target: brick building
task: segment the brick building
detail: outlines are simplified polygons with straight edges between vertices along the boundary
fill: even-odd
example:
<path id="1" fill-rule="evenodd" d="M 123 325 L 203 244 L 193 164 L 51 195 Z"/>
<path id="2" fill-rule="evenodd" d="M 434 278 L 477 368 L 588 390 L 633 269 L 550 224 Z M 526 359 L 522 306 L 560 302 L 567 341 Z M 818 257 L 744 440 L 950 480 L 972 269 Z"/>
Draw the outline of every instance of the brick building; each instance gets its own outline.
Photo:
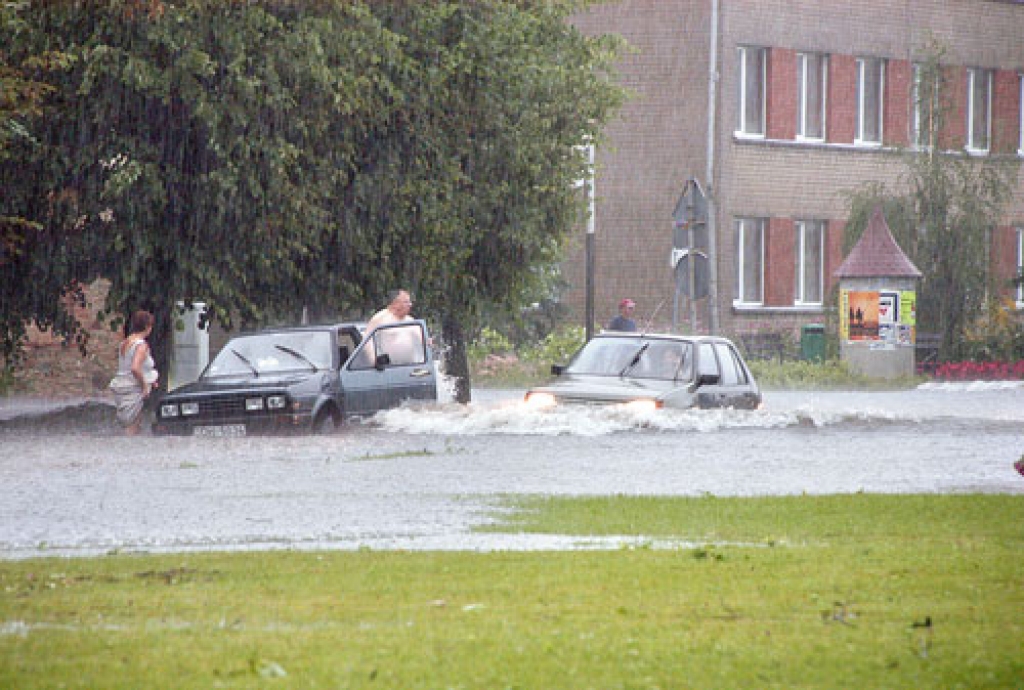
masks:
<path id="1" fill-rule="evenodd" d="M 674 209 L 688 178 L 696 178 L 709 194 L 711 295 L 695 303 L 699 329 L 735 334 L 767 329 L 798 331 L 800 324 L 820 321 L 842 257 L 841 244 L 848 208 L 845 192 L 869 180 L 894 185 L 904 164 L 892 152 L 915 146 L 918 112 L 914 95 L 917 60 L 932 37 L 947 49 L 944 68 L 953 90 L 954 112 L 942 136 L 941 148 L 1018 162 L 1017 180 L 1004 217 L 989 239 L 993 276 L 1008 279 L 1021 269 L 1024 239 L 1024 3 L 989 0 L 705 0 L 626 0 L 594 7 L 574 20 L 584 33 L 618 33 L 632 46 L 620 62 L 620 78 L 633 95 L 595 153 L 594 208 L 595 319 L 601 324 L 612 315 L 620 297 L 637 299 L 637 317 L 654 315 L 653 326 L 689 330 L 688 318 L 680 318 L 676 275 L 670 263 Z M 585 303 L 585 243 L 580 239 L 562 268 L 569 287 L 564 299 L 580 315 Z M 1024 293 L 1007 289 L 1024 308 Z"/>

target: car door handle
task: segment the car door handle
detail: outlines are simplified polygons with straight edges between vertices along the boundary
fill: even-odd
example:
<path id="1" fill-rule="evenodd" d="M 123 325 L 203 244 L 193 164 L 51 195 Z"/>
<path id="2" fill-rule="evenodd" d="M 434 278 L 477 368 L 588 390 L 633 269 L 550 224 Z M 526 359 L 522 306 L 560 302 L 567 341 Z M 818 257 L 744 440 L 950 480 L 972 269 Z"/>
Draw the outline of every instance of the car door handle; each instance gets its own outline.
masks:
<path id="1" fill-rule="evenodd" d="M 430 369 L 418 368 L 411 371 L 410 376 L 415 377 L 424 377 L 430 375 Z"/>

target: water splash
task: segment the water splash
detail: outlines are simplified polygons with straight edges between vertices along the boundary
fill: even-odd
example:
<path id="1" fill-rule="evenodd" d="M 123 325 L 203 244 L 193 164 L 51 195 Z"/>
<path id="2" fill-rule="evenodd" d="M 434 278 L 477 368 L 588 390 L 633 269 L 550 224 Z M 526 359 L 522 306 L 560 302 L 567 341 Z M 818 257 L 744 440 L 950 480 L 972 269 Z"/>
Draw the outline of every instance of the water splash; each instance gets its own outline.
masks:
<path id="1" fill-rule="evenodd" d="M 960 425 L 977 432 L 988 426 L 1024 423 L 1024 405 L 1019 404 L 1024 387 L 989 386 L 959 389 L 963 404 L 950 407 L 947 388 L 877 393 L 851 392 L 845 395 L 791 392 L 766 396 L 766 404 L 757 410 L 711 409 L 642 411 L 620 406 L 594 406 L 578 405 L 539 410 L 528 406 L 512 393 L 505 397 L 462 405 L 448 403 L 432 405 L 412 404 L 379 413 L 367 423 L 390 431 L 414 434 L 464 436 L 492 435 L 571 436 L 594 437 L 623 432 L 637 431 L 710 433 L 729 430 L 846 427 L 866 429 L 900 425 L 940 424 L 947 427 Z"/>

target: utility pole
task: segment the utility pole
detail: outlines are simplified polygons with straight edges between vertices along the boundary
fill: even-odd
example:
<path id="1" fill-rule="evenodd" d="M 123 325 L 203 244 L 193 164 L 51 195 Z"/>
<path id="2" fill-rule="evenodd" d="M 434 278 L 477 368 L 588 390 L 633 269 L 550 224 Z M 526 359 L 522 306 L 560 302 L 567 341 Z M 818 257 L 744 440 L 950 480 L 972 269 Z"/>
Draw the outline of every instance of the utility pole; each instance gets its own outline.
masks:
<path id="1" fill-rule="evenodd" d="M 588 176 L 583 182 L 585 187 L 587 202 L 587 219 L 585 239 L 585 270 L 586 274 L 585 283 L 585 339 L 589 342 L 593 335 L 593 326 L 595 319 L 594 292 L 595 260 L 595 234 L 596 229 L 595 216 L 595 193 L 594 186 L 595 176 L 594 169 L 595 155 L 593 143 L 586 146 L 588 169 Z"/>

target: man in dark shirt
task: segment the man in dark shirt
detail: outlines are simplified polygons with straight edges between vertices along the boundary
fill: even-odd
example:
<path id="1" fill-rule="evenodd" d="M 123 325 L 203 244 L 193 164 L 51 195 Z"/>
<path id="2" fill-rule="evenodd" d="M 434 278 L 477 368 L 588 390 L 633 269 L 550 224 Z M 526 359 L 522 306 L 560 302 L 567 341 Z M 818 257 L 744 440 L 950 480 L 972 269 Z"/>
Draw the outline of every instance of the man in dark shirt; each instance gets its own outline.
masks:
<path id="1" fill-rule="evenodd" d="M 611 331 L 616 331 L 633 332 L 637 330 L 636 324 L 633 318 L 633 314 L 635 307 L 635 302 L 629 298 L 625 298 L 619 302 L 619 314 L 612 319 L 607 325 L 606 330 Z"/>

